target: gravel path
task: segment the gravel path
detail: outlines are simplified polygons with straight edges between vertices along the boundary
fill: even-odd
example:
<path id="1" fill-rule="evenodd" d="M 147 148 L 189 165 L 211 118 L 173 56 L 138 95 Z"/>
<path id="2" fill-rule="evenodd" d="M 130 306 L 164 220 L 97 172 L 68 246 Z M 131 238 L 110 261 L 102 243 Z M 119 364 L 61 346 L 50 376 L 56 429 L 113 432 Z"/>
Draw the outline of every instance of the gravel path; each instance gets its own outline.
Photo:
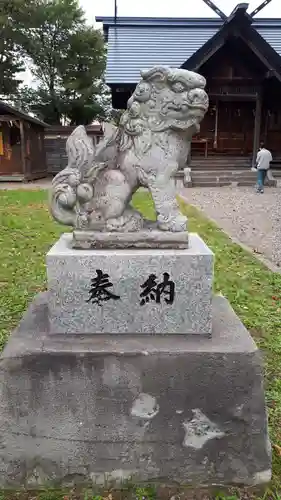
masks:
<path id="1" fill-rule="evenodd" d="M 224 188 L 192 188 L 184 189 L 181 193 L 187 200 L 190 203 L 201 209 L 204 213 L 216 222 L 226 232 L 271 261 L 281 267 L 281 188 L 267 188 L 264 194 L 256 194 L 253 188 L 241 187 L 226 187 Z"/>
<path id="2" fill-rule="evenodd" d="M 52 179 L 50 178 L 43 178 L 45 179 L 41 179 L 30 182 L 15 182 L 17 181 L 9 182 L 0 182 L 0 191 L 3 190 L 28 190 L 49 189 L 51 186 Z"/>

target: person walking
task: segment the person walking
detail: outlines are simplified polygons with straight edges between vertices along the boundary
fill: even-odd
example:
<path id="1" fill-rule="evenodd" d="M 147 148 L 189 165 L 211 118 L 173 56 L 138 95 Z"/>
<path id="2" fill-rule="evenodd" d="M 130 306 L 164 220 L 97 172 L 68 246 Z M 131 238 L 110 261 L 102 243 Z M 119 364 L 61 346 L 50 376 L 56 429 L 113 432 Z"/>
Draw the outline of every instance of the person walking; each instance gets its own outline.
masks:
<path id="1" fill-rule="evenodd" d="M 264 182 L 272 160 L 272 156 L 271 152 L 267 149 L 266 150 L 265 145 L 262 141 L 259 151 L 257 155 L 256 165 L 257 171 L 257 192 L 259 193 L 263 193 L 264 191 Z"/>

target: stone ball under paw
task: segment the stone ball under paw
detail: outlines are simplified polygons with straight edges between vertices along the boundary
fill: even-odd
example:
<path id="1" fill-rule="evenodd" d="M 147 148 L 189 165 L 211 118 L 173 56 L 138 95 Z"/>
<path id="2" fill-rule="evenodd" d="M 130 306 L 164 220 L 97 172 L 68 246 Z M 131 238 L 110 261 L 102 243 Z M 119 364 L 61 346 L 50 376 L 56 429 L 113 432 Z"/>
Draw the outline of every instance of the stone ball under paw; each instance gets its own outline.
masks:
<path id="1" fill-rule="evenodd" d="M 66 207 L 69 206 L 71 207 L 75 205 L 76 201 L 76 196 L 74 192 L 70 191 L 71 192 L 65 192 L 60 194 L 58 198 L 58 200 L 59 204 Z"/>
<path id="2" fill-rule="evenodd" d="M 77 196 L 82 200 L 85 202 L 86 202 L 90 201 L 93 197 L 93 189 L 91 185 L 89 184 L 83 183 L 85 184 L 80 184 L 77 188 Z"/>
<path id="3" fill-rule="evenodd" d="M 79 185 L 80 181 L 80 174 L 78 171 L 77 173 L 73 173 L 69 175 L 68 180 L 68 182 L 71 187 L 75 187 Z"/>

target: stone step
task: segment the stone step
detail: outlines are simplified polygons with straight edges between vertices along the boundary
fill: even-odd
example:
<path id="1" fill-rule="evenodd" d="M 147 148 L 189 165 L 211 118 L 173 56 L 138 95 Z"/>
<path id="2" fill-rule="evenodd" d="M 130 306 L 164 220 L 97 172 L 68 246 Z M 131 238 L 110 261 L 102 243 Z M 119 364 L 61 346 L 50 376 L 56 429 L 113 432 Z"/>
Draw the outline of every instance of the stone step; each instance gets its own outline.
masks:
<path id="1" fill-rule="evenodd" d="M 192 187 L 203 187 L 201 188 L 208 187 L 219 187 L 228 186 L 231 184 L 228 182 L 223 182 L 207 181 L 203 181 L 197 182 L 193 181 L 192 183 Z"/>
<path id="2" fill-rule="evenodd" d="M 208 187 L 217 187 L 230 186 L 233 184 L 239 186 L 254 186 L 255 182 L 246 180 L 238 181 L 229 181 L 219 180 L 218 182 L 209 180 L 208 181 L 204 180 L 205 181 L 199 180 L 201 181 L 193 181 L 192 183 L 192 187 L 203 187 L 201 188 Z"/>
<path id="3" fill-rule="evenodd" d="M 198 176 L 198 172 L 191 172 L 191 187 L 216 187 L 236 185 L 237 186 L 255 186 L 256 182 L 256 173 L 247 171 L 248 172 L 243 172 L 238 175 L 236 171 L 231 175 L 224 173 L 216 171 L 210 172 L 201 171 Z M 175 178 L 175 184 L 177 188 L 184 187 L 184 177 L 183 172 L 179 172 Z M 276 179 L 273 181 L 267 181 L 266 184 L 268 186 L 276 186 Z"/>
<path id="4" fill-rule="evenodd" d="M 252 182 L 252 183 L 256 181 L 256 179 L 255 177 L 251 178 L 245 178 L 243 177 L 239 178 L 235 177 L 231 178 L 227 177 L 211 177 L 205 176 L 207 177 L 192 177 L 192 182 L 202 182 L 207 181 L 220 182 L 229 182 L 227 183 L 236 182 L 240 182 L 244 181 L 248 182 Z"/>
<path id="5" fill-rule="evenodd" d="M 224 171 L 220 170 L 208 170 L 210 171 L 202 170 L 191 170 L 191 174 L 194 176 L 221 176 L 221 177 L 225 176 L 229 177 L 240 176 L 238 177 L 243 176 L 243 177 L 247 176 L 251 177 L 256 176 L 256 172 L 252 172 L 251 170 L 244 170 L 239 169 L 235 170 Z"/>
<path id="6" fill-rule="evenodd" d="M 208 155 L 207 158 L 203 155 L 191 155 L 192 160 L 207 160 L 205 161 L 211 160 L 215 160 L 226 161 L 230 159 L 233 160 L 249 160 L 253 157 L 250 155 L 240 155 L 242 156 L 228 155 L 221 156 L 215 155 Z"/>
<path id="7" fill-rule="evenodd" d="M 230 163 L 231 164 L 221 165 L 217 164 L 207 165 L 194 165 L 192 163 L 190 167 L 193 171 L 198 170 L 206 171 L 215 170 L 246 170 L 244 171 L 250 170 L 251 166 L 249 165 L 234 165 Z"/>
<path id="8" fill-rule="evenodd" d="M 248 168 L 232 169 L 226 169 L 228 170 L 218 169 L 199 169 L 201 170 L 191 169 L 191 183 L 192 187 L 215 187 L 236 185 L 239 186 L 254 186 L 256 183 L 257 173 L 252 171 Z M 183 186 L 184 176 L 183 171 L 179 171 L 175 177 L 176 184 L 177 188 Z M 269 186 L 276 186 L 276 178 L 274 181 L 265 183 Z M 275 173 L 273 170 L 273 177 Z M 280 176 L 281 178 L 281 171 Z"/>
<path id="9" fill-rule="evenodd" d="M 192 178 L 192 183 L 196 183 L 213 182 L 216 184 L 221 183 L 225 183 L 229 184 L 236 183 L 240 184 L 244 182 L 245 183 L 255 184 L 256 183 L 256 179 L 254 178 L 251 179 L 247 178 L 246 179 L 242 178 L 241 179 L 235 178 L 231 179 L 227 178 L 209 178 L 205 177 L 207 178 Z"/>
<path id="10" fill-rule="evenodd" d="M 230 163 L 245 164 L 249 164 L 251 163 L 251 159 L 245 158 L 238 159 L 234 158 L 227 158 L 221 159 L 215 158 L 207 159 L 209 158 L 203 159 L 205 158 L 202 158 L 198 159 L 191 159 L 191 163 L 198 164 L 207 164 L 211 163 L 226 164 Z"/>
<path id="11" fill-rule="evenodd" d="M 251 160 L 245 159 L 238 160 L 234 159 L 228 159 L 220 160 L 213 158 L 215 159 L 207 160 L 209 159 L 195 160 L 191 160 L 191 164 L 210 164 L 214 163 L 221 164 L 230 164 L 228 163 L 237 164 L 251 164 Z"/>
<path id="12" fill-rule="evenodd" d="M 192 185 L 203 185 L 210 182 L 215 185 L 222 185 L 220 184 L 226 185 L 230 185 L 234 184 L 241 185 L 252 185 L 256 184 L 255 180 L 253 178 L 252 180 L 246 179 L 239 179 L 241 180 L 235 179 L 232 180 L 228 179 L 193 179 L 192 181 Z"/>
<path id="13" fill-rule="evenodd" d="M 238 162 L 249 162 L 251 161 L 251 157 L 225 157 L 221 158 L 217 157 L 206 157 L 208 158 L 200 157 L 193 157 L 192 156 L 191 161 L 198 162 L 209 162 L 214 161 L 221 162 L 225 162 L 225 163 L 229 161 Z"/>

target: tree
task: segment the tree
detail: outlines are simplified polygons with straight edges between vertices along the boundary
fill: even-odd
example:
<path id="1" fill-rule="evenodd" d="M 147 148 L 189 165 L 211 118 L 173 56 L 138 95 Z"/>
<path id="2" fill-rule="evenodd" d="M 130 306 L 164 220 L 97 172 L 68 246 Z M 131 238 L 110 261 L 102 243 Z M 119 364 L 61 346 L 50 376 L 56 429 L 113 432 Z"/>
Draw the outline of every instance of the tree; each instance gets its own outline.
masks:
<path id="1" fill-rule="evenodd" d="M 85 27 L 71 36 L 69 49 L 67 58 L 62 65 L 62 79 L 65 90 L 65 113 L 71 120 L 72 124 L 88 124 L 93 118 L 103 114 L 103 106 L 107 91 L 101 79 L 105 66 L 105 55 L 104 42 L 100 32 L 89 27 Z"/>
<path id="2" fill-rule="evenodd" d="M 21 28 L 22 24 L 26 18 L 26 14 L 24 8 L 25 4 L 23 0 L 0 0 L 0 93 L 2 97 L 9 96 L 17 92 L 19 85 L 21 81 L 18 77 L 18 73 L 24 70 L 24 63 L 21 51 Z"/>
<path id="3" fill-rule="evenodd" d="M 36 8 L 33 12 L 33 27 L 26 30 L 23 43 L 26 54 L 33 60 L 33 67 L 32 71 L 38 82 L 37 97 L 34 102 L 33 110 L 38 109 L 45 120 L 51 124 L 60 123 L 62 117 L 67 115 L 74 124 L 81 123 L 89 123 L 101 110 L 101 105 L 97 96 L 100 88 L 99 82 L 105 66 L 105 49 L 102 34 L 93 28 L 86 26 L 83 16 L 83 11 L 79 8 L 77 0 L 36 0 Z M 26 92 L 22 92 L 22 102 L 26 96 Z"/>
<path id="4" fill-rule="evenodd" d="M 14 100 L 17 107 L 23 111 L 27 113 L 31 111 L 40 119 L 49 123 L 51 123 L 51 119 L 47 121 L 46 117 L 51 118 L 53 108 L 51 101 L 48 102 L 48 97 L 47 93 L 43 90 L 39 88 L 35 89 L 27 86 L 22 86 L 15 99 Z"/>
<path id="5" fill-rule="evenodd" d="M 84 89 L 83 93 L 76 93 L 75 97 L 69 93 L 66 99 L 64 108 L 65 108 L 64 114 L 70 121 L 70 125 L 86 125 L 90 123 L 95 119 L 102 120 L 109 120 L 111 117 L 111 98 L 109 92 L 102 81 L 90 89 Z"/>

